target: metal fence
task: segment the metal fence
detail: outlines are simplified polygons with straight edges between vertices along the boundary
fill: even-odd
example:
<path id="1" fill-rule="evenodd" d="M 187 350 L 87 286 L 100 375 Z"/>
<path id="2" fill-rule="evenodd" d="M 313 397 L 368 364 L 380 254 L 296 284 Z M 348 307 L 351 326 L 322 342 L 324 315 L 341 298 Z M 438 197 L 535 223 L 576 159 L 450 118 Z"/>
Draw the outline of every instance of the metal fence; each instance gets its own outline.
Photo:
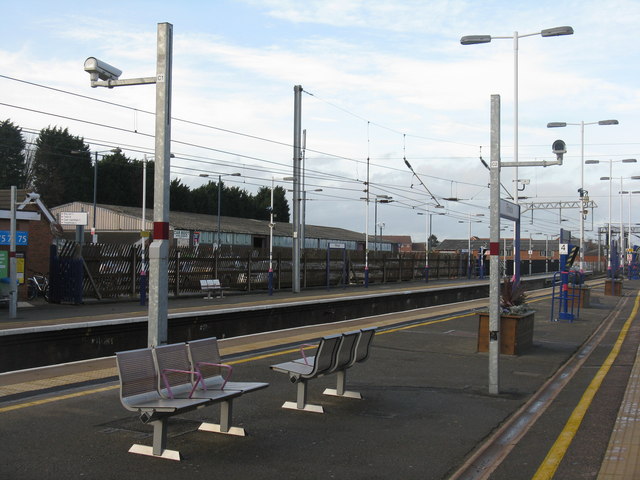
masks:
<path id="1" fill-rule="evenodd" d="M 219 279 L 223 287 L 232 291 L 245 291 L 268 290 L 269 250 L 232 246 L 214 249 L 209 245 L 196 247 L 170 248 L 168 267 L 169 271 L 169 293 L 175 296 L 200 292 L 200 280 Z M 84 298 L 114 298 L 126 296 L 137 297 L 140 292 L 140 276 L 143 266 L 142 248 L 138 245 L 126 244 L 85 244 L 81 248 L 73 242 L 69 242 L 60 249 L 59 257 L 64 260 L 65 256 L 80 255 L 83 264 L 82 293 Z M 304 249 L 301 257 L 300 284 L 303 288 L 327 287 L 332 288 L 363 284 L 365 268 L 365 253 L 361 251 L 323 250 Z M 413 281 L 425 278 L 425 252 L 403 253 L 369 252 L 368 259 L 369 282 L 374 284 Z M 467 254 L 445 254 L 433 252 L 429 255 L 428 279 L 433 280 L 463 278 L 469 276 L 467 270 Z M 292 285 L 292 257 L 290 248 L 273 248 L 274 289 L 290 289 Z M 477 261 L 473 257 L 471 277 L 480 276 Z M 535 260 L 534 273 L 545 272 L 545 264 Z M 528 265 L 523 261 L 522 274 L 528 273 Z M 59 282 L 71 283 L 71 279 L 60 277 Z M 486 262 L 484 275 L 488 275 L 488 262 Z M 144 259 L 149 258 L 146 250 Z"/>

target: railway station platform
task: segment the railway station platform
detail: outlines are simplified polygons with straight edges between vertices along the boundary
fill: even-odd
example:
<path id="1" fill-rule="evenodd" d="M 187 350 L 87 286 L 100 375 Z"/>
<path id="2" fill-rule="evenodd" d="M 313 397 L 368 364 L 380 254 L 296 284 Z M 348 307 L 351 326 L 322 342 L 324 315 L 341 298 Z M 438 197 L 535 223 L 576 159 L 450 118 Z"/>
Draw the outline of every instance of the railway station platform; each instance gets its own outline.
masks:
<path id="1" fill-rule="evenodd" d="M 574 322 L 549 320 L 550 300 L 546 291 L 531 292 L 530 301 L 536 312 L 533 347 L 519 356 L 500 356 L 500 394 L 488 394 L 488 354 L 476 352 L 478 322 L 476 312 L 488 303 L 483 299 L 221 340 L 223 359 L 234 366 L 234 381 L 269 381 L 270 387 L 234 401 L 234 423 L 247 429 L 248 436 L 240 438 L 196 431 L 201 420 L 217 419 L 218 408 L 213 406 L 169 419 L 169 447 L 181 451 L 184 460 L 177 462 L 126 453 L 133 443 L 151 444 L 151 428 L 120 405 L 115 364 L 113 357 L 0 374 L 0 418 L 3 454 L 0 460 L 0 478 L 24 479 L 69 478 L 266 478 L 434 479 L 455 478 L 523 479 L 528 478 L 639 478 L 638 454 L 640 379 L 638 299 L 640 281 L 625 281 L 622 297 L 605 296 L 602 281 L 592 283 L 591 303 Z M 323 396 L 323 388 L 336 386 L 332 374 L 309 383 L 309 401 L 325 406 L 325 414 L 284 410 L 281 403 L 295 398 L 295 388 L 285 376 L 272 372 L 268 366 L 298 357 L 297 344 L 313 342 L 325 335 L 372 325 L 379 326 L 368 361 L 349 370 L 347 386 L 363 394 L 363 400 Z M 15 321 L 0 321 L 0 328 L 20 328 L 139 314 L 140 305 L 115 303 L 77 306 L 38 306 L 21 308 Z M 314 292 L 294 298 L 288 295 L 229 296 L 206 304 L 200 297 L 170 301 L 171 310 L 220 308 L 256 302 L 290 302 L 328 292 Z M 331 294 L 359 294 L 335 291 Z"/>

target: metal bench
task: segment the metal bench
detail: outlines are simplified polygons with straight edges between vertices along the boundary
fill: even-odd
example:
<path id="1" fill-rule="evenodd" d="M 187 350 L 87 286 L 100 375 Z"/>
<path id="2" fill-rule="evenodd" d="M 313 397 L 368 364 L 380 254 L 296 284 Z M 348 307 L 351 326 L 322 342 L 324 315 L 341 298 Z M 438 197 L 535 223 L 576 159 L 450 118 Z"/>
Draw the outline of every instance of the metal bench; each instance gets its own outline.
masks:
<path id="1" fill-rule="evenodd" d="M 208 406 L 221 401 L 221 426 L 217 429 L 223 432 L 229 426 L 231 415 L 231 400 L 243 393 L 241 391 L 227 390 L 200 392 L 196 395 L 192 380 L 197 381 L 197 375 L 191 376 L 187 369 L 179 368 L 183 364 L 174 365 L 172 355 L 176 352 L 171 349 L 164 350 L 159 355 L 150 348 L 115 353 L 120 381 L 120 401 L 127 410 L 138 412 L 142 422 L 153 426 L 153 446 L 134 444 L 128 452 L 176 460 L 180 460 L 179 452 L 167 449 L 167 429 L 168 419 L 172 416 Z M 158 357 L 162 359 L 163 365 L 162 370 L 158 364 Z M 184 343 L 181 349 L 186 353 Z"/>
<path id="2" fill-rule="evenodd" d="M 166 449 L 167 437 L 167 424 L 168 418 L 176 414 L 196 409 L 204 406 L 208 403 L 208 399 L 182 398 L 176 398 L 168 399 L 159 394 L 159 375 L 151 349 L 140 349 L 116 353 L 116 358 L 120 381 L 120 399 L 123 406 L 128 410 L 138 412 L 143 423 L 150 423 L 153 427 L 153 447 L 135 444 L 130 448 L 129 452 L 133 453 L 156 456 L 179 461 L 180 457 L 178 452 Z"/>
<path id="3" fill-rule="evenodd" d="M 336 389 L 326 388 L 323 393 L 326 395 L 345 397 L 358 399 L 362 399 L 362 395 L 358 392 L 346 390 L 346 371 L 355 364 L 363 362 L 369 357 L 370 347 L 377 328 L 371 326 L 370 328 L 362 329 L 353 348 L 350 359 L 345 363 L 340 359 L 334 370 L 337 376 Z M 344 353 L 346 358 L 346 350 Z"/>
<path id="4" fill-rule="evenodd" d="M 160 394 L 166 398 L 196 398 L 220 403 L 220 424 L 204 423 L 200 425 L 199 430 L 241 436 L 245 435 L 244 429 L 239 427 L 231 427 L 232 407 L 233 398 L 242 395 L 242 391 L 230 388 L 214 388 L 204 389 L 202 377 L 192 365 L 189 358 L 188 346 L 184 343 L 159 346 L 154 349 L 154 353 L 159 371 L 161 383 Z"/>
<path id="5" fill-rule="evenodd" d="M 213 337 L 191 341 L 187 343 L 192 369 L 200 374 L 203 383 L 197 385 L 197 390 L 224 389 L 237 390 L 246 393 L 262 389 L 268 387 L 270 383 L 256 382 L 243 382 L 229 381 L 233 368 L 229 365 L 223 364 L 220 357 L 217 338 Z M 222 375 L 224 370 L 227 375 Z"/>
<path id="6" fill-rule="evenodd" d="M 307 384 L 308 380 L 332 373 L 338 373 L 337 389 L 325 389 L 325 394 L 334 395 L 351 398 L 362 398 L 358 392 L 349 392 L 345 390 L 346 376 L 346 370 L 359 361 L 363 361 L 368 357 L 369 347 L 376 328 L 369 329 L 347 332 L 340 335 L 333 335 L 322 338 L 317 348 L 316 354 L 311 357 L 304 356 L 304 345 L 301 349 L 302 358 L 292 361 L 270 366 L 276 372 L 288 374 L 291 382 L 298 384 L 296 402 L 284 402 L 283 408 L 293 409 L 320 413 L 324 413 L 323 407 L 316 405 L 307 404 Z"/>
<path id="7" fill-rule="evenodd" d="M 215 291 L 220 291 L 220 298 L 223 298 L 223 289 L 219 279 L 201 279 L 200 282 L 201 290 L 208 293 L 205 299 L 212 299 L 211 293 Z"/>

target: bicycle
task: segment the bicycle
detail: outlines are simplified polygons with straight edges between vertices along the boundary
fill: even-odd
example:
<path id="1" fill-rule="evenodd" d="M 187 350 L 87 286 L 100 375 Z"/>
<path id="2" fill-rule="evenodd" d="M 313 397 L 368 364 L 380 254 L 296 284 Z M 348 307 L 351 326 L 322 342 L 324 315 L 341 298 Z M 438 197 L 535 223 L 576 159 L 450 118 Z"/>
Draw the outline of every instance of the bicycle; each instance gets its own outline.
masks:
<path id="1" fill-rule="evenodd" d="M 40 295 L 48 302 L 49 296 L 49 280 L 47 275 L 34 272 L 33 276 L 28 278 L 27 283 L 27 296 L 28 300 L 33 300 Z"/>

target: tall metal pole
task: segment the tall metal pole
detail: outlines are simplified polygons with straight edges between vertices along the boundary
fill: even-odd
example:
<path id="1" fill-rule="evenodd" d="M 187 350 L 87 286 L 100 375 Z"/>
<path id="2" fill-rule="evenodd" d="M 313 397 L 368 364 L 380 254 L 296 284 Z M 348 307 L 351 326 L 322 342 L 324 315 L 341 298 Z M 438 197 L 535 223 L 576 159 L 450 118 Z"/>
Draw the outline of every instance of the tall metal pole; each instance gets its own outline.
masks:
<path id="1" fill-rule="evenodd" d="M 9 318 L 16 318 L 17 314 L 17 303 L 18 295 L 17 272 L 16 241 L 17 233 L 16 214 L 17 192 L 17 186 L 11 186 L 10 193 L 11 197 L 10 202 L 10 238 L 9 261 L 10 298 L 9 311 Z"/>
<path id="2" fill-rule="evenodd" d="M 469 213 L 468 224 L 468 245 L 467 266 L 467 276 L 469 280 L 471 277 L 471 223 L 471 213 Z"/>
<path id="3" fill-rule="evenodd" d="M 377 205 L 378 201 L 377 197 L 375 198 L 374 199 L 374 252 L 377 251 L 377 244 L 378 240 L 377 229 L 378 224 L 377 217 Z"/>
<path id="4" fill-rule="evenodd" d="M 217 235 L 216 242 L 218 250 L 219 252 L 220 246 L 220 239 L 221 221 L 220 216 L 221 218 L 221 175 L 219 175 L 218 188 L 217 214 Z"/>
<path id="5" fill-rule="evenodd" d="M 370 168 L 369 155 L 367 158 L 367 166 L 366 173 L 367 177 L 366 186 L 365 211 L 365 260 L 364 283 L 364 287 L 368 289 L 369 283 L 369 264 L 368 260 L 369 248 L 369 204 L 370 200 L 369 177 Z M 376 228 L 377 228 L 374 224 L 374 232 Z"/>
<path id="6" fill-rule="evenodd" d="M 269 260 L 268 283 L 268 293 L 270 296 L 273 295 L 273 239 L 274 217 L 274 178 L 272 177 L 270 197 L 270 219 L 269 228 L 270 232 L 269 249 Z"/>
<path id="7" fill-rule="evenodd" d="M 306 198 L 305 175 L 305 167 L 306 145 L 306 129 L 302 130 L 301 173 L 301 192 L 302 198 L 300 228 L 300 249 L 304 251 L 305 245 L 306 212 Z"/>
<path id="8" fill-rule="evenodd" d="M 584 211 L 586 207 L 584 200 L 584 130 L 585 122 L 581 120 L 581 181 L 580 204 L 580 232 L 579 255 L 579 268 L 580 272 L 584 272 Z"/>
<path id="9" fill-rule="evenodd" d="M 514 42 L 514 160 L 515 166 L 514 170 L 515 174 L 514 187 L 514 203 L 519 204 L 518 194 L 519 192 L 519 171 L 518 167 L 519 157 L 519 133 L 518 129 L 519 117 L 518 107 L 519 97 L 519 91 L 518 86 L 519 82 L 518 67 L 519 40 L 517 31 L 515 31 L 513 36 Z M 519 282 L 520 272 L 520 240 L 519 223 L 514 223 L 514 253 L 513 274 L 515 282 Z"/>
<path id="10" fill-rule="evenodd" d="M 143 160 L 143 171 L 142 194 L 142 209 L 141 232 L 141 237 L 142 243 L 141 248 L 140 290 L 140 305 L 146 305 L 147 302 L 146 297 L 146 289 L 147 285 L 145 256 L 146 244 L 148 236 L 146 229 L 146 206 L 147 162 L 147 157 L 144 153 Z"/>
<path id="11" fill-rule="evenodd" d="M 93 191 L 93 211 L 92 234 L 92 242 L 93 244 L 97 243 L 96 222 L 97 197 L 97 186 L 98 164 L 98 152 L 96 151 L 94 155 L 95 159 L 94 160 L 94 168 Z"/>
<path id="12" fill-rule="evenodd" d="M 625 257 L 627 254 L 631 255 L 632 248 L 631 241 L 631 198 L 632 192 L 630 189 L 628 192 L 628 235 L 627 239 L 625 253 L 624 251 Z M 630 280 L 632 276 L 631 269 L 631 263 L 629 263 L 628 277 Z"/>
<path id="13" fill-rule="evenodd" d="M 500 95 L 491 95 L 491 134 L 490 143 L 491 147 L 490 158 L 490 270 L 489 313 L 489 393 L 495 395 L 499 394 L 499 357 L 500 335 L 500 285 L 499 262 L 500 236 L 500 170 L 501 166 L 500 149 Z"/>
<path id="14" fill-rule="evenodd" d="M 623 198 L 622 194 L 623 188 L 623 178 L 621 175 L 620 180 L 620 203 L 619 221 L 620 237 L 620 257 L 621 279 L 624 275 L 626 261 L 625 250 L 625 235 L 623 221 Z"/>
<path id="15" fill-rule="evenodd" d="M 427 207 L 425 211 L 426 227 L 426 242 L 425 247 L 426 251 L 425 260 L 425 282 L 428 282 L 429 274 L 429 261 L 430 245 L 429 245 L 431 233 L 431 229 L 432 225 L 431 224 L 432 216 Z"/>
<path id="16" fill-rule="evenodd" d="M 157 33 L 156 113 L 155 134 L 154 208 L 154 225 L 153 240 L 149 249 L 150 276 L 149 289 L 148 343 L 150 347 L 167 343 L 168 317 L 168 267 L 169 245 L 169 203 L 170 169 L 171 111 L 172 55 L 172 42 L 173 26 L 168 23 L 159 23 Z"/>
<path id="17" fill-rule="evenodd" d="M 299 84 L 294 87 L 294 127 L 293 150 L 293 220 L 292 225 L 293 229 L 292 254 L 293 258 L 292 267 L 292 289 L 293 293 L 300 293 L 300 237 L 299 233 L 300 223 L 300 197 L 301 185 L 300 186 L 301 169 L 301 96 L 303 89 Z"/>
<path id="18" fill-rule="evenodd" d="M 608 217 L 609 217 L 608 224 L 608 254 L 607 273 L 609 278 L 613 278 L 612 265 L 611 261 L 612 257 L 612 231 L 611 227 L 612 217 L 612 159 L 609 159 L 609 194 Z"/>

